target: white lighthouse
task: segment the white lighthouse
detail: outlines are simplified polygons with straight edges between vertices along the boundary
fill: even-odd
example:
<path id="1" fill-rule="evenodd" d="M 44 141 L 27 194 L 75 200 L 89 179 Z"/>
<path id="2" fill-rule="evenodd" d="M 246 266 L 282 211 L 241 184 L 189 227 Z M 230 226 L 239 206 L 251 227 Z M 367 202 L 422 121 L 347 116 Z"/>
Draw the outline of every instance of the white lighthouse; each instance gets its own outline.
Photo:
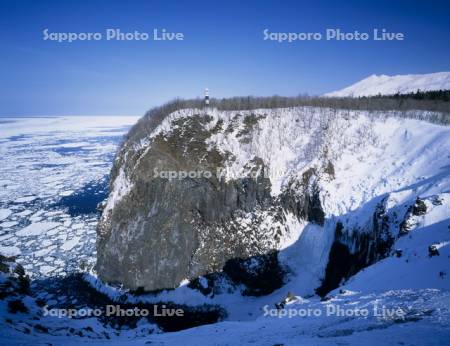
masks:
<path id="1" fill-rule="evenodd" d="M 208 107 L 210 102 L 209 95 L 209 90 L 207 87 L 204 92 L 204 97 L 205 107 Z"/>

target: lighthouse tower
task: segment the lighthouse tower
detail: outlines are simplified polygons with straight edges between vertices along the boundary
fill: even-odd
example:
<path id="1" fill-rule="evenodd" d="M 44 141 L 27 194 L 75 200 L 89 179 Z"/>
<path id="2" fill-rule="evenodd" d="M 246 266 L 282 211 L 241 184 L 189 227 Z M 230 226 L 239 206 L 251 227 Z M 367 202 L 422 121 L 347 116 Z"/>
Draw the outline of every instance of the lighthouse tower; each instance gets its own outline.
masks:
<path id="1" fill-rule="evenodd" d="M 206 88 L 204 94 L 204 99 L 205 107 L 209 107 L 210 100 L 209 97 L 209 90 L 210 89 Z"/>

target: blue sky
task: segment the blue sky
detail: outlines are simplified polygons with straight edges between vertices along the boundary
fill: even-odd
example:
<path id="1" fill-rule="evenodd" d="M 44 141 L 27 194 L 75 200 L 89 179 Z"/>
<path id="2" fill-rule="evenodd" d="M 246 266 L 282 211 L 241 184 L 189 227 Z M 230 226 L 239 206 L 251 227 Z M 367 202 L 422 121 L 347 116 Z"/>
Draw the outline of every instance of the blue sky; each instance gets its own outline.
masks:
<path id="1" fill-rule="evenodd" d="M 0 115 L 141 115 L 151 107 L 177 97 L 187 98 L 201 96 L 203 89 L 209 86 L 212 96 L 223 97 L 239 95 L 296 95 L 300 93 L 318 94 L 344 87 L 372 74 L 399 74 L 450 71 L 450 1 L 213 1 L 44 1 L 0 0 Z M 151 32 L 155 28 L 184 33 L 185 41 L 171 42 L 137 41 L 130 42 L 100 41 L 61 43 L 43 40 L 43 31 L 46 27 L 52 32 L 104 32 L 106 28 L 119 28 L 122 32 L 131 31 Z M 405 40 L 393 42 L 361 41 L 320 41 L 280 43 L 263 40 L 263 32 L 266 28 L 273 32 L 323 32 L 328 28 L 340 28 L 344 31 L 372 32 L 375 27 L 405 33 Z"/>

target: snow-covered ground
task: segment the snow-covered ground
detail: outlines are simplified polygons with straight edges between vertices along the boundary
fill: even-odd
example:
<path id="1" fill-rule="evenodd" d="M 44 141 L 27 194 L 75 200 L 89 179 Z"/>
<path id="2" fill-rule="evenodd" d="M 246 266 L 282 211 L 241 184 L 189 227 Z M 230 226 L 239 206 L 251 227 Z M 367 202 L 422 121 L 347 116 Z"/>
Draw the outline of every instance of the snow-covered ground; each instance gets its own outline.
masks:
<path id="1" fill-rule="evenodd" d="M 141 325 L 135 330 L 124 330 L 118 335 L 110 332 L 108 339 L 103 339 L 98 335 L 109 330 L 93 319 L 72 320 L 52 318 L 56 327 L 71 324 L 74 328 L 90 327 L 98 333 L 86 333 L 89 337 L 53 335 L 33 332 L 30 336 L 4 329 L 2 344 L 30 344 L 77 345 L 83 344 L 96 345 L 149 345 L 173 346 L 180 345 L 192 346 L 201 345 L 260 345 L 265 346 L 284 345 L 448 345 L 450 330 L 449 291 L 428 290 L 406 290 L 388 291 L 377 294 L 366 294 L 358 292 L 346 291 L 327 301 L 321 301 L 316 298 L 300 299 L 286 306 L 284 310 L 278 311 L 272 306 L 263 306 L 257 319 L 250 322 L 241 322 L 231 321 L 199 327 L 173 333 L 158 333 L 150 334 L 152 326 Z M 51 318 L 42 318 L 39 322 L 45 325 Z M 17 327 L 22 327 L 19 321 Z"/>
<path id="2" fill-rule="evenodd" d="M 343 89 L 325 94 L 325 96 L 334 97 L 353 97 L 383 95 L 402 94 L 414 92 L 418 90 L 422 91 L 443 90 L 450 90 L 450 72 L 437 72 L 439 73 L 421 74 L 397 75 L 393 76 L 383 75 L 372 75 L 354 84 Z"/>

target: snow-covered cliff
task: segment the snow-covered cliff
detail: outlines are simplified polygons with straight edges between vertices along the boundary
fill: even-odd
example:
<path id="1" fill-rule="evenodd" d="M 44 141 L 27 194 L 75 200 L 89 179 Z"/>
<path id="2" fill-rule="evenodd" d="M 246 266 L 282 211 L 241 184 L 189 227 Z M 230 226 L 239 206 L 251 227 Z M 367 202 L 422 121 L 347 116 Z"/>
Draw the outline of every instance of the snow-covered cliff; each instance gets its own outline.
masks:
<path id="1" fill-rule="evenodd" d="M 447 176 L 450 128 L 408 118 L 412 113 L 354 111 L 307 107 L 279 109 L 260 109 L 249 111 L 220 111 L 216 109 L 185 109 L 172 113 L 140 140 L 126 143 L 117 159 L 111 193 L 100 221 L 98 248 L 98 270 L 101 278 L 109 282 L 120 282 L 131 288 L 143 287 L 147 290 L 176 287 L 186 282 L 196 283 L 199 277 L 224 273 L 233 281 L 247 286 L 245 293 L 268 294 L 282 285 L 294 288 L 299 294 L 326 293 L 362 269 L 393 254 L 397 239 L 408 232 L 404 228 L 418 199 L 447 201 L 444 194 L 450 190 L 450 180 Z M 250 277 L 253 283 L 273 274 L 272 287 L 262 292 L 259 287 L 249 287 L 244 277 Z M 168 172 L 204 172 L 201 176 L 168 178 Z M 252 270 L 260 270 L 256 276 L 252 278 Z M 335 262 L 342 258 L 349 263 Z M 161 177 L 154 172 L 166 172 Z"/>

